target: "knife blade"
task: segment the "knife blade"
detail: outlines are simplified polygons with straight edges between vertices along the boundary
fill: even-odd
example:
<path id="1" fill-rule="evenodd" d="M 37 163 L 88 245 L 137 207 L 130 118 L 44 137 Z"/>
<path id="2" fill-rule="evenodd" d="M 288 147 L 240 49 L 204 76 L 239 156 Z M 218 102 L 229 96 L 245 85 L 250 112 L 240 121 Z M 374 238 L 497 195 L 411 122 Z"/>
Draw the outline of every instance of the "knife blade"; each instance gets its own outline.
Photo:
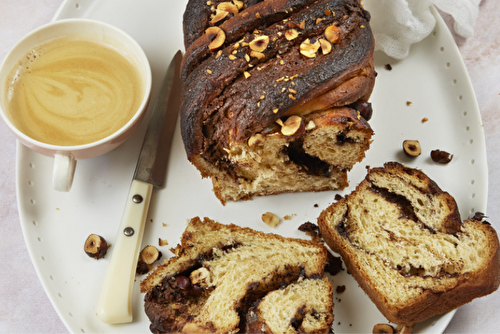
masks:
<path id="1" fill-rule="evenodd" d="M 179 50 L 170 62 L 150 119 L 130 188 L 125 208 L 111 256 L 97 308 L 97 312 L 101 321 L 111 324 L 127 323 L 133 321 L 132 306 L 132 297 L 136 268 L 146 220 L 153 189 L 163 186 L 172 141 L 180 105 L 180 66 L 182 58 L 182 54 Z"/>

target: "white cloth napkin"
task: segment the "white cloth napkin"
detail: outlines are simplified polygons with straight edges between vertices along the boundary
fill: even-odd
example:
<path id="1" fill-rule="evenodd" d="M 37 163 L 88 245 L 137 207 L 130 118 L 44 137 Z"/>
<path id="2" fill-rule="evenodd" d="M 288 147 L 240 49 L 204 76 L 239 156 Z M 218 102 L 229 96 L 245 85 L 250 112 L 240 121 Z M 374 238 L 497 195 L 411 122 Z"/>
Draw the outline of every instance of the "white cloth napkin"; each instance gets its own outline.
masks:
<path id="1" fill-rule="evenodd" d="M 411 45 L 423 39 L 430 34 L 435 25 L 436 21 L 430 10 L 430 6 L 434 5 L 443 12 L 451 15 L 454 20 L 454 32 L 464 38 L 470 37 L 473 33 L 473 27 L 478 15 L 480 0 L 362 0 L 364 8 L 371 13 L 371 19 L 370 23 L 373 31 L 376 43 L 376 50 L 382 50 L 388 55 L 394 58 L 401 59 L 407 56 Z"/>

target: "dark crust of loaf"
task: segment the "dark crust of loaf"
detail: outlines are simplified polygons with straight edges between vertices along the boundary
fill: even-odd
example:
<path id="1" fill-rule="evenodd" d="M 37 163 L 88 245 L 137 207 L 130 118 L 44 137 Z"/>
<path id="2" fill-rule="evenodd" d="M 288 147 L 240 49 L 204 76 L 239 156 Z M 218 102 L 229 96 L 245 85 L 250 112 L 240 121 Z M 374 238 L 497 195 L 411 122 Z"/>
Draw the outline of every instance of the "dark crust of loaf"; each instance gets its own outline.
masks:
<path id="1" fill-rule="evenodd" d="M 181 131 L 188 158 L 196 154 L 202 154 L 211 161 L 217 161 L 230 140 L 241 141 L 248 139 L 252 135 L 262 131 L 290 110 L 306 103 L 357 77 L 365 77 L 367 83 L 361 85 L 357 82 L 356 87 L 359 91 L 351 97 L 352 101 L 344 101 L 340 103 L 352 103 L 360 99 L 366 100 L 370 95 L 375 75 L 372 64 L 374 43 L 369 24 L 369 14 L 361 8 L 356 0 L 318 1 L 302 11 L 290 13 L 289 26 L 299 25 L 303 21 L 307 22 L 300 37 L 288 42 L 283 36 L 274 41 L 270 40 L 269 45 L 264 52 L 264 59 L 251 58 L 250 62 L 254 67 L 250 70 L 243 56 L 249 52 L 248 47 L 240 47 L 235 55 L 238 59 L 230 60 L 229 55 L 233 49 L 233 45 L 225 45 L 222 54 L 218 57 L 213 54 L 194 67 L 184 80 L 183 101 L 181 109 Z M 306 38 L 321 35 L 326 27 L 336 21 L 347 33 L 328 55 L 319 55 L 315 58 L 309 59 L 299 54 L 298 45 Z M 285 83 L 276 81 L 279 77 L 294 77 L 294 99 L 280 92 Z M 263 20 L 262 25 L 271 25 L 258 28 L 268 35 L 277 36 L 279 22 Z M 237 28 L 244 11 L 224 22 L 221 26 L 233 24 Z M 281 52 L 286 65 L 281 66 L 276 55 Z M 187 69 L 191 67 L 187 62 L 190 56 L 188 50 L 184 63 Z M 254 6 L 270 6 L 275 2 L 263 2 Z M 336 16 L 323 14 L 328 7 Z M 315 19 L 320 16 L 325 16 L 324 20 L 317 24 Z M 206 35 L 202 35 L 194 44 L 203 42 Z M 243 75 L 244 70 L 252 74 L 247 80 Z M 252 40 L 253 32 L 248 32 L 245 38 Z M 256 69 L 260 66 L 267 66 L 261 72 Z M 343 87 L 344 91 L 349 91 L 349 87 Z M 280 109 L 276 113 L 272 110 L 276 108 Z"/>
<path id="2" fill-rule="evenodd" d="M 500 250 L 498 237 L 496 232 L 489 224 L 477 219 L 466 220 L 463 224 L 472 224 L 471 228 L 483 230 L 488 237 L 489 252 L 486 256 L 489 260 L 487 266 L 475 272 L 469 272 L 457 277 L 456 286 L 444 292 L 437 292 L 427 289 L 410 303 L 401 308 L 393 307 L 385 303 L 385 297 L 377 292 L 365 276 L 363 267 L 355 263 L 354 254 L 349 250 L 352 247 L 343 229 L 330 228 L 326 217 L 335 212 L 344 212 L 344 216 L 347 216 L 348 204 L 348 195 L 332 205 L 322 212 L 318 219 L 318 225 L 322 236 L 328 246 L 334 251 L 340 254 L 345 264 L 347 269 L 381 312 L 389 321 L 397 324 L 410 326 L 417 322 L 423 321 L 435 315 L 446 313 L 479 297 L 487 295 L 497 290 L 500 284 Z M 408 168 L 396 163 L 389 163 L 389 166 L 401 168 L 407 172 L 416 173 L 428 179 L 429 191 L 435 194 L 443 192 L 436 184 L 420 171 Z M 380 171 L 380 169 L 373 169 L 369 172 Z"/>

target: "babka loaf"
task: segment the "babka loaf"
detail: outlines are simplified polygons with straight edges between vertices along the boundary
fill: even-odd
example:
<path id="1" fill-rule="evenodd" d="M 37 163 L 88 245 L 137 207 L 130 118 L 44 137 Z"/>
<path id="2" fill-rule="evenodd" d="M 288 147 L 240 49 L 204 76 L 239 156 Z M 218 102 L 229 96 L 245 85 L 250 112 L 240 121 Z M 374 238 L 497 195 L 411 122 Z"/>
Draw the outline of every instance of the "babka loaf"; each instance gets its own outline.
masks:
<path id="1" fill-rule="evenodd" d="M 324 246 L 311 241 L 286 238 L 232 225 L 223 225 L 206 218 L 202 221 L 197 217 L 191 220 L 182 236 L 181 244 L 171 251 L 176 255 L 159 267 L 141 282 L 141 291 L 145 293 L 145 311 L 151 322 L 153 332 L 182 333 L 233 333 L 237 332 L 286 333 L 308 332 L 313 333 L 328 333 L 333 320 L 333 296 L 331 283 L 323 277 L 327 251 Z"/>
<path id="2" fill-rule="evenodd" d="M 370 144 L 373 131 L 367 122 L 373 112 L 368 100 L 372 91 L 376 74 L 373 65 L 374 40 L 369 25 L 369 13 L 364 10 L 358 0 L 275 0 L 271 1 L 245 0 L 221 1 L 189 0 L 184 15 L 184 39 L 186 51 L 182 67 L 183 90 L 181 113 L 181 132 L 188 158 L 199 170 L 202 176 L 212 178 L 214 191 L 220 201 L 248 199 L 254 196 L 293 192 L 342 189 L 348 185 L 347 174 L 354 164 L 362 160 Z"/>
<path id="3" fill-rule="evenodd" d="M 366 177 L 352 193 L 341 199 L 322 212 L 318 220 L 320 231 L 325 241 L 333 250 L 341 255 L 346 267 L 382 313 L 389 321 L 402 325 L 411 325 L 435 315 L 450 311 L 474 299 L 494 292 L 500 284 L 500 269 L 499 242 L 495 230 L 478 214 L 462 223 L 455 199 L 448 193 L 443 191 L 422 171 L 406 167 L 398 163 L 385 163 L 384 168 L 372 168 Z"/>

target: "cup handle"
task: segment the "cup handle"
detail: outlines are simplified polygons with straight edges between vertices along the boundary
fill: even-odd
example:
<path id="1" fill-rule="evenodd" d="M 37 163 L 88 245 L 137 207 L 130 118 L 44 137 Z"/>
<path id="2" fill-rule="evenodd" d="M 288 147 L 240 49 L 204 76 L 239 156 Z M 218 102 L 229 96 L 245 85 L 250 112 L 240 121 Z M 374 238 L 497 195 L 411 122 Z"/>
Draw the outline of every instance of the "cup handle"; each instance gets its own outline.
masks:
<path id="1" fill-rule="evenodd" d="M 64 192 L 68 192 L 71 188 L 73 182 L 74 174 L 76 166 L 76 161 L 74 157 L 70 154 L 55 154 L 54 158 L 53 173 L 53 179 L 52 177 L 53 184 L 53 188 L 58 191 Z"/>

